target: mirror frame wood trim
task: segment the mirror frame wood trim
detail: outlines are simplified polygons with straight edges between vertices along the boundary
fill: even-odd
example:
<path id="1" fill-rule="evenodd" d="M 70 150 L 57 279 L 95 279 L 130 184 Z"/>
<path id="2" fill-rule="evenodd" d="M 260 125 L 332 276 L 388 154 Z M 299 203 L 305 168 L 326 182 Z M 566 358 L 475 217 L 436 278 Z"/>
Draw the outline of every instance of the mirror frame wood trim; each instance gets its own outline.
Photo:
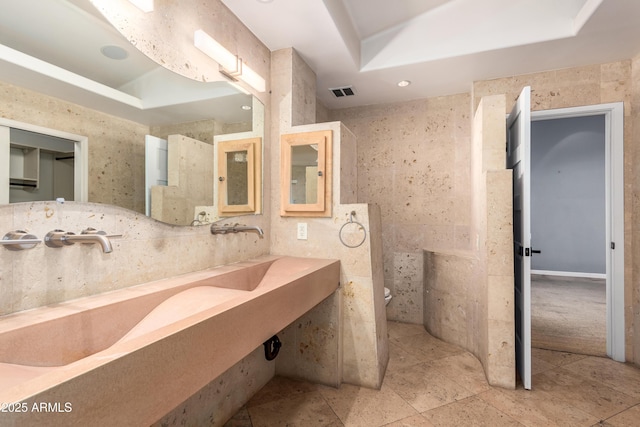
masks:
<path id="1" fill-rule="evenodd" d="M 318 217 L 330 217 L 332 209 L 332 130 L 324 130 L 281 135 L 281 216 Z M 318 144 L 318 170 L 322 175 L 318 176 L 317 197 L 316 203 L 298 204 L 290 203 L 291 198 L 292 162 L 291 155 L 293 146 L 307 145 Z"/>
<path id="2" fill-rule="evenodd" d="M 237 215 L 239 213 L 260 213 L 261 183 L 261 174 L 262 150 L 261 137 L 252 138 L 237 140 L 219 141 L 217 149 L 218 181 L 218 214 L 220 217 Z M 248 173 L 247 181 L 248 203 L 244 205 L 231 205 L 227 204 L 227 185 L 228 181 L 227 166 L 227 152 L 247 151 Z"/>

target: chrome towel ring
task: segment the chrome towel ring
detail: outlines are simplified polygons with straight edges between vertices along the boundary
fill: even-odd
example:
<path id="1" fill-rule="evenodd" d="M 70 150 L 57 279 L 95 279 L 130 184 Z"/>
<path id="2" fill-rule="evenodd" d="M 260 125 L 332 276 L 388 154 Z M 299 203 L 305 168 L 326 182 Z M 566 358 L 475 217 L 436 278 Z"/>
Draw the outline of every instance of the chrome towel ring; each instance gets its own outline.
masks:
<path id="1" fill-rule="evenodd" d="M 367 233 L 365 227 L 359 222 L 354 220 L 353 216 L 354 217 L 356 213 L 355 211 L 350 211 L 349 221 L 342 225 L 339 231 L 339 238 L 342 244 L 347 247 L 352 248 L 356 248 L 362 245 L 366 241 Z M 363 234 L 362 239 L 358 243 L 354 243 L 350 242 L 350 243 L 345 242 L 345 237 L 344 239 L 343 232 L 345 231 L 345 227 L 354 223 L 357 227 L 358 232 L 361 230 Z"/>

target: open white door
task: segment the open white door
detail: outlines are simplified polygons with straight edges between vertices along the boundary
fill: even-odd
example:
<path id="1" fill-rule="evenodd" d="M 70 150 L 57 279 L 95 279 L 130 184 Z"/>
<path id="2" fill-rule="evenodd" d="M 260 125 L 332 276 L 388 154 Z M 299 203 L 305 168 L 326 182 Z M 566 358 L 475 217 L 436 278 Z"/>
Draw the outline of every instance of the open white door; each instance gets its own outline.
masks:
<path id="1" fill-rule="evenodd" d="M 168 182 L 168 151 L 167 140 L 166 140 L 149 135 L 145 135 L 145 212 L 147 216 L 151 216 L 151 187 L 157 185 L 167 186 Z"/>
<path id="2" fill-rule="evenodd" d="M 531 123 L 530 102 L 531 92 L 530 87 L 525 87 L 522 91 L 507 120 L 507 168 L 513 169 L 513 215 L 514 255 L 515 311 L 516 365 L 525 389 L 531 389 L 531 257 L 532 251 L 530 243 L 531 239 L 530 226 L 530 155 Z"/>

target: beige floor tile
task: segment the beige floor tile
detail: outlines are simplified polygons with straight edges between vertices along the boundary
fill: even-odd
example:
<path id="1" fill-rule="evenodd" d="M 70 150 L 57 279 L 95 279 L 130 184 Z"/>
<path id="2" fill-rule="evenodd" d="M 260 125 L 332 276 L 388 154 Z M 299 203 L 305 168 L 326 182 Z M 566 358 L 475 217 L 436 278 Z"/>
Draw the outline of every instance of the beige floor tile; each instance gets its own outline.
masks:
<path id="1" fill-rule="evenodd" d="M 253 427 L 307 427 L 311 426 L 326 427 L 339 427 L 344 426 L 319 392 L 310 392 L 274 401 L 261 405 L 248 408 Z"/>
<path id="2" fill-rule="evenodd" d="M 589 357 L 585 355 L 563 352 L 536 348 L 532 348 L 532 358 L 539 359 L 555 367 L 563 366 L 577 361 Z"/>
<path id="3" fill-rule="evenodd" d="M 423 413 L 422 415 L 430 421 L 435 427 L 444 426 L 489 426 L 493 427 L 504 426 L 524 426 L 509 415 L 502 412 L 476 396 L 473 396 Z"/>
<path id="4" fill-rule="evenodd" d="M 551 396 L 554 400 L 579 409 L 600 419 L 606 419 L 638 403 L 638 399 L 613 389 L 597 381 L 587 379 L 563 368 L 557 368 L 537 375 L 532 378 L 534 390 L 542 390 Z"/>
<path id="5" fill-rule="evenodd" d="M 398 322 L 392 321 L 388 321 L 387 326 L 388 330 L 388 334 L 390 338 L 398 338 L 417 335 L 423 335 L 427 333 L 423 325 Z"/>
<path id="6" fill-rule="evenodd" d="M 429 363 L 429 365 L 439 373 L 454 381 L 471 392 L 475 394 L 491 389 L 486 379 L 483 368 L 480 362 L 476 357 L 469 353 L 463 353 L 457 355 L 451 356 Z"/>
<path id="7" fill-rule="evenodd" d="M 541 391 L 529 391 L 521 388 L 517 390 L 507 390 L 495 388 L 477 395 L 478 397 L 517 420 L 523 425 L 532 427 L 545 426 L 578 427 L 590 426 L 599 421 L 596 417 L 590 415 L 576 408 L 565 405 L 555 400 L 549 395 Z"/>
<path id="8" fill-rule="evenodd" d="M 257 406 L 284 398 L 294 397 L 301 394 L 319 390 L 319 386 L 308 382 L 289 379 L 284 377 L 276 376 L 270 380 L 268 384 L 256 393 L 247 404 L 247 407 Z"/>
<path id="9" fill-rule="evenodd" d="M 230 422 L 227 427 L 328 426 L 413 427 L 492 425 L 517 425 L 514 421 L 528 427 L 549 426 L 603 426 L 616 427 L 640 425 L 640 369 L 608 359 L 533 348 L 533 391 L 493 388 L 487 385 L 482 366 L 474 356 L 458 347 L 432 337 L 421 326 L 389 322 L 390 346 L 390 360 L 381 391 L 346 385 L 339 389 L 278 377 L 273 378 Z"/>
<path id="10" fill-rule="evenodd" d="M 553 369 L 557 366 L 555 366 L 547 362 L 532 355 L 531 375 L 535 375 L 546 371 L 552 369 Z"/>
<path id="11" fill-rule="evenodd" d="M 412 355 L 397 345 L 390 341 L 389 346 L 389 350 L 390 354 L 389 361 L 387 368 L 387 374 L 422 363 L 423 361 Z"/>
<path id="12" fill-rule="evenodd" d="M 469 397 L 474 394 L 450 378 L 438 372 L 438 368 L 432 368 L 429 363 L 424 363 L 388 375 L 384 380 L 384 384 L 391 388 L 415 409 L 419 412 L 423 412 L 452 402 Z"/>
<path id="13" fill-rule="evenodd" d="M 433 427 L 435 426 L 422 415 L 416 415 L 411 417 L 409 417 L 386 425 L 383 427 Z"/>
<path id="14" fill-rule="evenodd" d="M 636 426 L 640 424 L 640 406 L 637 405 L 612 417 L 608 419 L 600 425 L 610 427 L 623 427 Z"/>
<path id="15" fill-rule="evenodd" d="M 248 410 L 245 406 L 238 411 L 233 417 L 224 424 L 224 427 L 253 427 Z"/>
<path id="16" fill-rule="evenodd" d="M 391 339 L 390 342 L 398 346 L 415 357 L 425 362 L 429 362 L 452 355 L 464 353 L 465 351 L 459 347 L 442 341 L 429 335 L 425 332 L 425 334 Z"/>
<path id="17" fill-rule="evenodd" d="M 578 375 L 589 378 L 595 381 L 600 382 L 614 389 L 634 397 L 640 398 L 640 369 L 628 364 L 617 362 L 611 359 L 596 357 L 587 357 L 574 363 L 568 364 L 564 368 Z"/>
<path id="18" fill-rule="evenodd" d="M 380 391 L 348 385 L 342 385 L 339 390 L 329 387 L 321 387 L 320 392 L 328 404 L 345 426 L 350 427 L 360 426 L 365 427 L 372 427 L 381 426 L 413 415 L 417 415 L 417 411 L 413 408 L 389 387 L 383 385 Z"/>

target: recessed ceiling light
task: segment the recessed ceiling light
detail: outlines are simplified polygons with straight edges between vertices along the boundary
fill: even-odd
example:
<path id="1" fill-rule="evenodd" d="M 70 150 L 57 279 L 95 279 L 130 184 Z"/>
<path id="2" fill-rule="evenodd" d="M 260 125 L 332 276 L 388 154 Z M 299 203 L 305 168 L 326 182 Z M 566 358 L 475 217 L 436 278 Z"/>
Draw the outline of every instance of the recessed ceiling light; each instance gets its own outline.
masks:
<path id="1" fill-rule="evenodd" d="M 399 82 L 396 84 L 400 87 L 406 87 L 410 85 L 411 83 L 411 82 L 407 80 L 403 80 Z"/>
<path id="2" fill-rule="evenodd" d="M 106 45 L 108 46 L 103 46 L 100 50 L 105 57 L 116 60 L 121 60 L 125 59 L 129 56 L 127 51 L 122 48 L 118 46 L 110 45 Z"/>
<path id="3" fill-rule="evenodd" d="M 272 0 L 257 0 L 258 2 L 263 3 L 270 3 L 274 1 Z"/>

